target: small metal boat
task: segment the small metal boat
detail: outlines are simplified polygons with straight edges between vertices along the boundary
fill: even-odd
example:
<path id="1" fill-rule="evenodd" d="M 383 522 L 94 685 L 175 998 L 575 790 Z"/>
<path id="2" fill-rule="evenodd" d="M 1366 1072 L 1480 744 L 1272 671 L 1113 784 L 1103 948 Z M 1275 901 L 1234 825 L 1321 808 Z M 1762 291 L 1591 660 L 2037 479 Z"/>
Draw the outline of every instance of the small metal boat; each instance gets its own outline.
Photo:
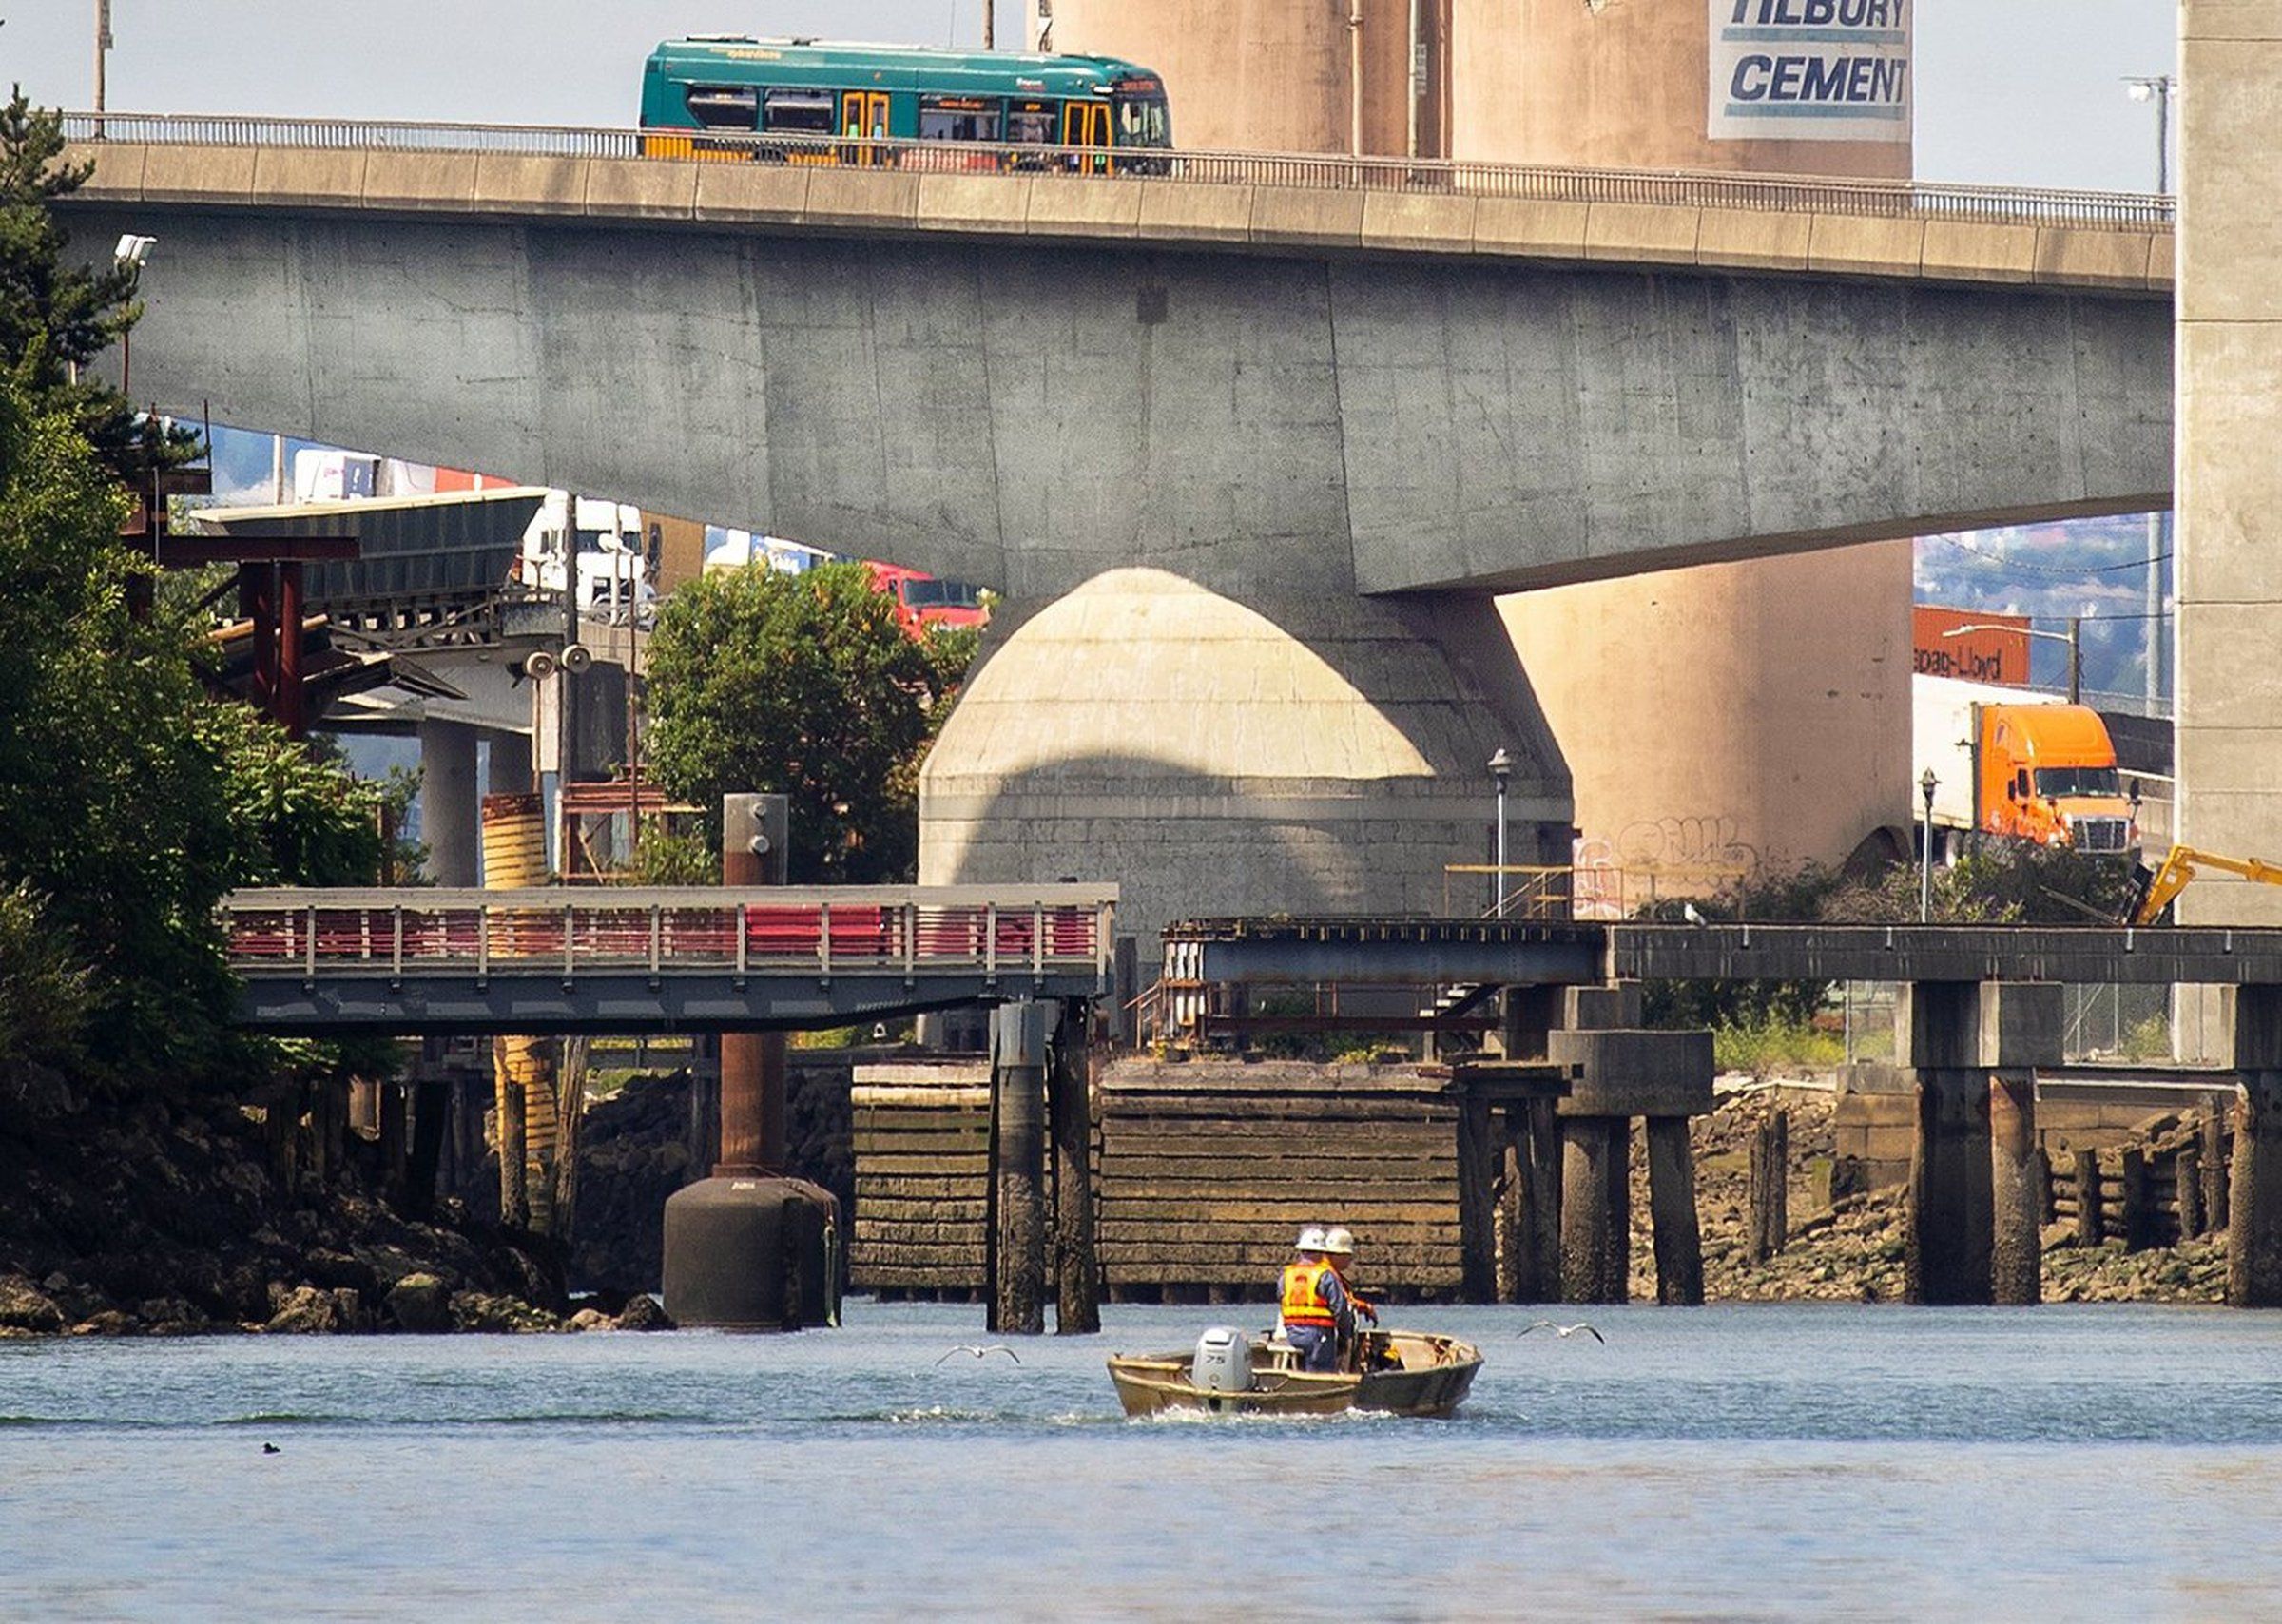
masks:
<path id="1" fill-rule="evenodd" d="M 1302 1370 L 1298 1351 L 1279 1336 L 1256 1339 L 1226 1326 L 1205 1332 L 1193 1350 L 1147 1355 L 1112 1355 L 1107 1364 L 1127 1416 L 1144 1416 L 1166 1408 L 1231 1414 L 1325 1415 L 1355 1409 L 1424 1417 L 1449 1417 L 1465 1398 L 1482 1361 L 1477 1347 L 1450 1336 L 1395 1329 L 1363 1332 L 1351 1356 L 1355 1367 L 1326 1374 Z"/>

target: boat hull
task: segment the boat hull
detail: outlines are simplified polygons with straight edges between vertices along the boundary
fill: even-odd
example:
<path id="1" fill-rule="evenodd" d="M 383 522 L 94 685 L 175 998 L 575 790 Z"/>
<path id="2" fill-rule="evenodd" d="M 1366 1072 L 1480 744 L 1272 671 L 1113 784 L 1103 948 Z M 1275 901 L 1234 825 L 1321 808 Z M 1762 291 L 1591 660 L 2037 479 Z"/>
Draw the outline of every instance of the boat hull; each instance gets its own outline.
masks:
<path id="1" fill-rule="evenodd" d="M 1191 1380 L 1192 1354 L 1186 1352 L 1111 1357 L 1108 1367 L 1127 1416 L 1145 1416 L 1168 1409 L 1236 1415 L 1332 1415 L 1352 1409 L 1422 1417 L 1447 1417 L 1462 1402 L 1482 1362 L 1478 1349 L 1456 1339 L 1413 1331 L 1370 1332 L 1362 1344 L 1365 1361 L 1379 1367 L 1363 1372 L 1311 1373 L 1299 1369 L 1292 1349 L 1272 1341 L 1254 1344 L 1252 1387 L 1235 1392 L 1199 1388 Z"/>

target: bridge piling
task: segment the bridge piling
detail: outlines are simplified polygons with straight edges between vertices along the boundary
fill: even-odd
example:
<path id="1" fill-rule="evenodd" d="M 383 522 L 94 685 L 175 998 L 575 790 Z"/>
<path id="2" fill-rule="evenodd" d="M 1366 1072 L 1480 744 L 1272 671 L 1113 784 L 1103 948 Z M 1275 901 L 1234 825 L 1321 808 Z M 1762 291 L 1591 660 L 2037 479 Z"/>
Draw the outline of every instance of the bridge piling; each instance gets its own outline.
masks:
<path id="1" fill-rule="evenodd" d="M 1062 1002 L 1048 1080 L 1050 1118 L 1054 1151 L 1054 1246 L 1057 1335 L 1092 1334 L 1100 1331 L 1100 1275 L 1095 1246 L 1094 1205 L 1090 1166 L 1093 1123 L 1089 1033 L 1091 1008 L 1085 999 L 1067 999 Z"/>
<path id="2" fill-rule="evenodd" d="M 1046 1255 L 1043 1190 L 1044 1147 L 1043 1099 L 1048 1065 L 1045 1005 L 1025 1002 L 1001 1005 L 993 1014 L 992 1076 L 993 1126 L 990 1158 L 991 1289 L 988 1329 L 996 1334 L 1043 1334 Z"/>
<path id="3" fill-rule="evenodd" d="M 1560 1125 L 1563 1158 L 1560 1263 L 1561 1301 L 1578 1304 L 1623 1303 L 1629 1298 L 1629 1170 L 1630 1124 L 1618 1116 L 1566 1117 Z"/>
<path id="4" fill-rule="evenodd" d="M 1905 984 L 1896 1015 L 1900 1062 L 1918 1075 L 1918 1131 L 1909 1179 L 1905 1297 L 1915 1304 L 2035 1303 L 2040 1299 L 2040 1240 L 2035 1181 L 2034 1071 L 2058 1062 L 2061 1052 L 2061 993 L 2057 983 L 1922 981 Z"/>
<path id="5" fill-rule="evenodd" d="M 2228 1303 L 2234 1307 L 2282 1307 L 2282 985 L 2244 985 L 2235 993 L 2234 1055 L 2241 1088 L 2234 1107 L 2234 1142 L 2229 1202 Z"/>
<path id="6" fill-rule="evenodd" d="M 1646 1120 L 1653 1238 L 1657 1272 L 1657 1301 L 1665 1305 L 1700 1305 L 1704 1300 L 1703 1259 L 1689 1118 L 1658 1116 Z"/>

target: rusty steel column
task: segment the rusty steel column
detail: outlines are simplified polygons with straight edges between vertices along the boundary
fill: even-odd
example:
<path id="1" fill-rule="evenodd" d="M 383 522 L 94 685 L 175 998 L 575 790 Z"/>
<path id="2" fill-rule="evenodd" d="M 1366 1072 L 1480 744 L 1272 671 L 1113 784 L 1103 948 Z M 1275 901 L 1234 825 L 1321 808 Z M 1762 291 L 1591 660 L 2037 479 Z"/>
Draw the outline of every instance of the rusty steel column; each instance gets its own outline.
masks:
<path id="1" fill-rule="evenodd" d="M 1045 1005 L 1026 1002 L 1002 1005 L 992 1013 L 993 1149 L 990 1169 L 994 1239 L 988 1329 L 998 1334 L 1038 1335 L 1044 1332 L 1045 1235 L 1043 1190 L 1043 1096 L 1047 1059 Z"/>
<path id="2" fill-rule="evenodd" d="M 2041 1208 L 2047 1178 L 2038 1150 L 2034 1076 L 2016 1073 L 1996 1073 L 1989 1079 L 1993 1215 L 1992 1298 L 1997 1305 L 2036 1305 L 2041 1302 Z"/>
<path id="3" fill-rule="evenodd" d="M 2241 1088 L 2234 1108 L 2234 1139 L 2228 1216 L 2228 1303 L 2234 1307 L 2282 1307 L 2282 986 L 2240 986 L 2235 995 L 2234 1058 Z"/>
<path id="4" fill-rule="evenodd" d="M 1100 1276 L 1096 1253 L 1092 1166 L 1093 1115 L 1089 1037 L 1092 1005 L 1087 999 L 1065 1000 L 1053 1049 L 1049 1109 L 1054 1148 L 1054 1235 L 1057 1335 L 1091 1334 L 1100 1331 Z"/>
<path id="5" fill-rule="evenodd" d="M 721 1128 L 716 1177 L 737 1177 L 781 1170 L 785 1163 L 785 1038 L 782 1033 L 725 1032 L 721 1034 Z M 788 834 L 788 803 L 784 796 L 736 795 L 725 797 L 721 882 L 727 889 L 745 889 L 784 883 Z"/>
<path id="6" fill-rule="evenodd" d="M 280 598 L 280 647 L 278 688 L 271 713 L 293 739 L 301 739 L 306 731 L 306 706 L 303 688 L 302 637 L 303 626 L 303 565 L 296 559 L 279 564 Z"/>

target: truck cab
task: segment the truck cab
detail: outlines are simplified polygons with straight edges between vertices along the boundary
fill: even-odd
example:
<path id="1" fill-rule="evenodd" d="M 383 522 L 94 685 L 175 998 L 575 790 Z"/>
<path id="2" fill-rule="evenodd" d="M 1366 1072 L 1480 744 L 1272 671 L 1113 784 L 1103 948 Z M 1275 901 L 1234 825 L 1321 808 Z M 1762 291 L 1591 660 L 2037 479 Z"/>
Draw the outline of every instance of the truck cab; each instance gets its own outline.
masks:
<path id="1" fill-rule="evenodd" d="M 1989 833 L 2098 853 L 2125 854 L 2137 844 L 2133 807 L 2122 792 L 2114 745 L 2097 711 L 2079 705 L 1989 705 L 1975 706 L 1977 826 Z"/>

